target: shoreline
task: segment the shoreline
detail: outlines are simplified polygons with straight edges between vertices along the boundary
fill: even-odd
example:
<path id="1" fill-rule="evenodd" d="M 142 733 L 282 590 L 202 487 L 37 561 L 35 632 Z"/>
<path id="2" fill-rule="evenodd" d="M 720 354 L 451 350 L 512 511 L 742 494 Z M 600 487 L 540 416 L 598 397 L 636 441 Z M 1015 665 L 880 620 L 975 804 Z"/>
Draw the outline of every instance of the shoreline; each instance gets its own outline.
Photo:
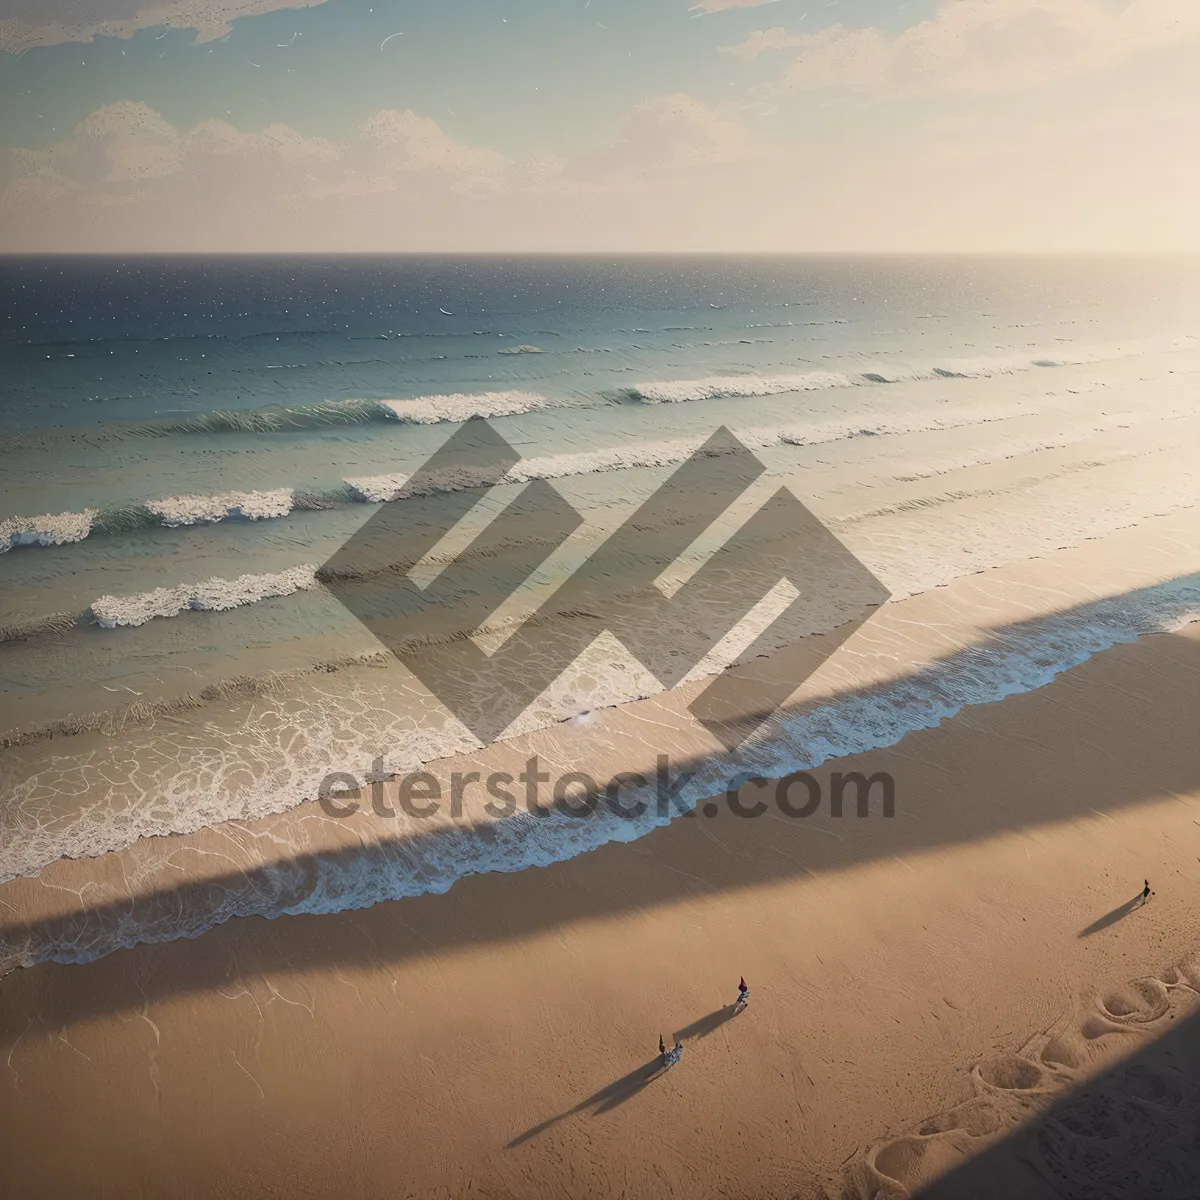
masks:
<path id="1" fill-rule="evenodd" d="M 382 795 L 356 796 L 361 809 L 351 817 L 334 819 L 319 801 L 306 801 L 282 813 L 213 822 L 197 794 L 187 832 L 137 838 L 138 812 L 105 807 L 109 836 L 127 843 L 122 850 L 50 862 L 34 876 L 16 876 L 0 886 L 0 971 L 29 960 L 21 929 L 39 931 L 30 944 L 37 962 L 48 948 L 192 936 L 231 917 L 338 907 L 361 907 L 400 896 L 444 891 L 465 875 L 549 865 L 610 841 L 637 841 L 659 823 L 658 756 L 666 754 L 675 770 L 698 776 L 669 808 L 697 805 L 724 792 L 735 774 L 779 775 L 807 769 L 827 778 L 840 751 L 890 746 L 957 713 L 1041 687 L 1096 652 L 1135 636 L 1135 624 L 1103 634 L 1106 597 L 1150 594 L 1200 567 L 1195 512 L 1167 516 L 1059 554 L 976 575 L 890 605 L 860 627 L 826 660 L 828 635 L 815 635 L 778 654 L 750 661 L 736 671 L 747 709 L 775 676 L 806 679 L 789 704 L 741 749 L 729 755 L 687 710 L 708 680 L 494 743 L 482 750 L 430 761 L 417 754 L 402 772 L 351 759 L 325 764 L 325 772 L 350 772 L 357 781 L 390 776 Z M 621 820 L 603 807 L 591 820 L 493 817 L 495 798 L 478 785 L 465 789 L 463 801 L 422 820 L 406 815 L 396 793 L 396 773 L 430 773 L 449 797 L 455 775 L 518 779 L 535 756 L 551 777 L 581 772 L 601 781 L 641 772 L 649 787 L 623 790 L 622 805 L 644 802 L 651 811 L 640 821 Z M 61 845 L 70 815 L 51 794 L 41 815 Z M 1076 658 L 1065 657 L 1066 631 L 1082 630 Z M 158 928 L 181 912 L 194 919 L 189 926 Z M 1043 628 L 1030 613 L 1058 610 Z M 86 789 L 70 803 L 87 813 Z M 370 810 L 379 803 L 397 815 L 381 818 Z M 1195 609 L 1185 588 L 1178 602 Z M 140 911 L 149 937 L 137 933 Z"/>

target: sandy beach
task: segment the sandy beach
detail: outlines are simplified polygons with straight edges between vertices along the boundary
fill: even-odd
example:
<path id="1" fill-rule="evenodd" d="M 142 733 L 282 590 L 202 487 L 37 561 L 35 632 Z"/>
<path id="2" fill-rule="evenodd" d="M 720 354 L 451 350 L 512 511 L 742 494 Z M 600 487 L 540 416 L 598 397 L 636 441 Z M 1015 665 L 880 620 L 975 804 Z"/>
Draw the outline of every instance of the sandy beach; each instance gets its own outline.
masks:
<path id="1" fill-rule="evenodd" d="M 1194 625 L 1106 648 L 1033 690 L 972 706 L 889 747 L 827 762 L 811 773 L 825 789 L 835 772 L 893 777 L 896 812 L 789 819 L 775 810 L 741 819 L 727 804 L 547 866 L 463 877 L 446 892 L 395 899 L 356 911 L 223 920 L 199 937 L 117 950 L 91 962 L 20 967 L 0 981 L 0 1101 L 9 1196 L 813 1197 L 1189 1196 L 1197 1165 L 1196 1009 L 1200 1002 L 1200 935 L 1191 901 L 1200 880 L 1200 633 Z M 278 817 L 141 843 L 99 859 L 62 863 L 0 887 L 0 936 L 7 947 L 82 944 L 180 906 L 241 911 L 284 852 L 298 864 L 292 887 L 320 886 L 322 856 L 373 854 L 394 831 L 368 813 L 340 822 L 310 804 Z M 848 688 L 888 686 L 913 667 L 988 635 L 997 646 L 1030 610 L 1067 610 L 1184 574 L 1197 553 L 1195 519 L 1184 513 L 1039 561 L 967 578 L 896 605 L 889 623 L 866 624 L 792 702 L 801 707 Z M 575 742 L 571 724 L 433 770 L 516 762 L 533 745 L 594 774 L 643 767 L 665 748 L 678 763 L 711 750 L 680 716 L 680 691 L 602 714 Z M 683 1043 L 681 1061 L 663 1071 L 658 1036 Z M 744 1011 L 732 1008 L 740 976 L 751 988 Z"/>

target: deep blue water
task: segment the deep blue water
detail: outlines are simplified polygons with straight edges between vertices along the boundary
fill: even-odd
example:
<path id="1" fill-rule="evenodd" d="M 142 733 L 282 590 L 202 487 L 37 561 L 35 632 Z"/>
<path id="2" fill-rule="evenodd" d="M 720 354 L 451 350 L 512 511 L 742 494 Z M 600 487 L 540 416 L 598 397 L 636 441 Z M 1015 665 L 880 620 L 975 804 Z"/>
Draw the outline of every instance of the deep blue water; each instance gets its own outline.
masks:
<path id="1" fill-rule="evenodd" d="M 1159 334 L 1190 327 L 1198 304 L 1195 262 L 1157 260 L 909 258 L 483 257 L 0 258 L 0 383 L 5 431 L 143 420 L 209 411 L 520 387 L 583 400 L 631 381 L 691 378 L 735 372 L 781 372 L 878 358 L 929 365 L 934 359 Z"/>

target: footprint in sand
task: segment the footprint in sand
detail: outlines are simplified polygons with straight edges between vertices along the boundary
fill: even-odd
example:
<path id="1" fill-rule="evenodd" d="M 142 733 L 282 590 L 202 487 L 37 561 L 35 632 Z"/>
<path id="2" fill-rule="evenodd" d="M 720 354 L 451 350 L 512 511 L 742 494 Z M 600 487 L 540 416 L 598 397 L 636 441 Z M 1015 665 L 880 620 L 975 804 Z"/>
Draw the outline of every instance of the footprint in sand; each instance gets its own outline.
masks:
<path id="1" fill-rule="evenodd" d="M 971 1072 L 973 1098 L 921 1122 L 914 1130 L 860 1152 L 830 1193 L 846 1200 L 908 1200 L 932 1185 L 931 1200 L 952 1200 L 1023 1195 L 1087 1197 L 1096 1200 L 1153 1195 L 1175 1200 L 1195 1200 L 1200 1194 L 1193 1177 L 1200 1132 L 1200 1088 L 1168 1062 L 1123 1061 L 1200 1005 L 1200 957 L 1197 953 L 1163 973 L 1163 978 L 1143 978 L 1107 991 L 1014 1054 L 1001 1054 L 977 1063 Z M 951 1173 L 1006 1137 L 1013 1145 L 962 1173 L 963 1191 L 954 1191 L 961 1176 Z"/>
<path id="2" fill-rule="evenodd" d="M 1121 1023 L 1133 1023 L 1155 1021 L 1162 1017 L 1171 1007 L 1166 985 L 1158 979 L 1144 979 L 1135 981 L 1109 993 L 1100 1002 L 1101 1010 L 1113 1021 Z"/>

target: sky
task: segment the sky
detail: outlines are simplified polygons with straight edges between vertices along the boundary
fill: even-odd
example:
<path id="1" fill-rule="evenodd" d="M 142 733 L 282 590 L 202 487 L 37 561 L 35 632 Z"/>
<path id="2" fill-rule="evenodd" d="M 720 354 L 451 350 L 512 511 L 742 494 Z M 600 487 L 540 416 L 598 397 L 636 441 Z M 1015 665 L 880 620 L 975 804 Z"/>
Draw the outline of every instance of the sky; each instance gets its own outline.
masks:
<path id="1" fill-rule="evenodd" d="M 1200 251 L 1200 0 L 0 0 L 0 251 L 126 252 L 657 251 L 849 252 Z"/>

